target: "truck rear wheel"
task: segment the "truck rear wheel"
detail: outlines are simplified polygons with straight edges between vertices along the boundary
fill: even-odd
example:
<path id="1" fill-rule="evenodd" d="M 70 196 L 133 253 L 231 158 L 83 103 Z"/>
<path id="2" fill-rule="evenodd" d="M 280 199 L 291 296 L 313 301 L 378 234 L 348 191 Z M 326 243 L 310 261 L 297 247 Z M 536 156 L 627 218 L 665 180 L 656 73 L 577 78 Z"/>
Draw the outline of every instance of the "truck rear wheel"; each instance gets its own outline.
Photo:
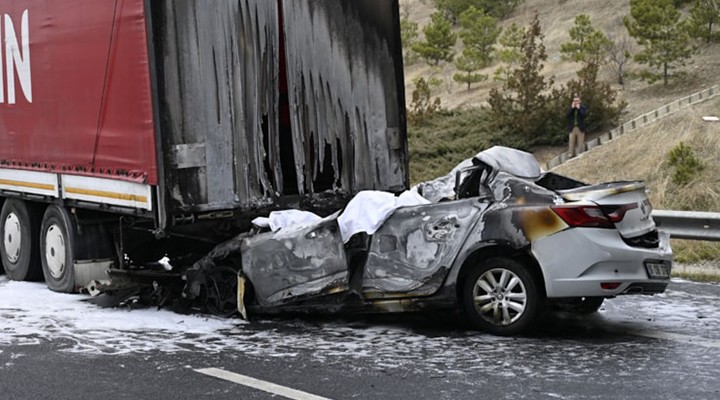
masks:
<path id="1" fill-rule="evenodd" d="M 38 239 L 38 233 L 39 225 L 37 211 L 33 208 L 28 206 L 24 201 L 15 199 L 8 199 L 4 202 L 0 216 L 0 236 L 2 240 L 0 247 L 0 254 L 5 271 L 9 278 L 16 281 L 39 280 L 42 276 L 39 260 Z"/>
<path id="2" fill-rule="evenodd" d="M 75 261 L 73 247 L 76 235 L 75 226 L 67 210 L 63 207 L 56 205 L 52 205 L 47 208 L 43 218 L 40 236 L 40 248 L 43 274 L 48 288 L 57 292 L 72 293 L 75 288 L 74 263 Z"/>

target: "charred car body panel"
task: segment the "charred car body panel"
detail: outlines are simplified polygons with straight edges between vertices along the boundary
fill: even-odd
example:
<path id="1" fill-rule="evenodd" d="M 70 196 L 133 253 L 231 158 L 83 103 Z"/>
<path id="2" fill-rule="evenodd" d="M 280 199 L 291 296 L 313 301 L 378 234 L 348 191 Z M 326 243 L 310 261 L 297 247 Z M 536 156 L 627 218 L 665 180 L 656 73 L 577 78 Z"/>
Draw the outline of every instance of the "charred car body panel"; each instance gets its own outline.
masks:
<path id="1" fill-rule="evenodd" d="M 336 219 L 331 219 L 306 227 L 284 229 L 275 234 L 265 234 L 245 239 L 242 244 L 243 273 L 253 284 L 260 306 L 272 306 L 323 293 L 348 290 L 349 272 L 338 225 Z"/>
<path id="2" fill-rule="evenodd" d="M 403 208 L 397 210 L 373 236 L 363 276 L 363 296 L 368 299 L 425 296 L 434 294 L 441 285 L 458 252 L 477 220 L 477 216 L 487 207 L 489 203 L 481 203 L 476 199 L 449 202 Z"/>

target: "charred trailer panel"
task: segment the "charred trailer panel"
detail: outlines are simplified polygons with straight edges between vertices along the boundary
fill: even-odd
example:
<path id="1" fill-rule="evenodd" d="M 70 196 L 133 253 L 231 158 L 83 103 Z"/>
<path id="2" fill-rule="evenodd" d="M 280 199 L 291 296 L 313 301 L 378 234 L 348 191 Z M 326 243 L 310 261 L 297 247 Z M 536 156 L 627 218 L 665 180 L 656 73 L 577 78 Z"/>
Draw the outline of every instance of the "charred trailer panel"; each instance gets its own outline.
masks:
<path id="1" fill-rule="evenodd" d="M 164 170 L 162 205 L 170 217 L 230 210 L 241 211 L 275 207 L 287 199 L 309 198 L 328 193 L 339 199 L 365 189 L 400 191 L 408 187 L 404 89 L 397 0 L 243 0 L 187 1 L 162 0 L 149 2 L 156 83 L 159 142 Z"/>

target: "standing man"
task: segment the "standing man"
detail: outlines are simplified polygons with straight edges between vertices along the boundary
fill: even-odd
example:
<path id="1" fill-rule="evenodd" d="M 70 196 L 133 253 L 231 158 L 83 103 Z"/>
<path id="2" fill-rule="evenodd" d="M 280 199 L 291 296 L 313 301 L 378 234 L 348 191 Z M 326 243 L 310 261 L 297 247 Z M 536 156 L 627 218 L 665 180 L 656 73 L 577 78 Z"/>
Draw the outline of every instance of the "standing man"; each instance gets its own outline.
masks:
<path id="1" fill-rule="evenodd" d="M 586 106 L 581 101 L 580 97 L 577 94 L 573 99 L 572 103 L 566 114 L 568 122 L 569 140 L 569 147 L 568 156 L 571 158 L 576 156 L 584 151 L 586 126 L 585 119 L 588 111 Z"/>

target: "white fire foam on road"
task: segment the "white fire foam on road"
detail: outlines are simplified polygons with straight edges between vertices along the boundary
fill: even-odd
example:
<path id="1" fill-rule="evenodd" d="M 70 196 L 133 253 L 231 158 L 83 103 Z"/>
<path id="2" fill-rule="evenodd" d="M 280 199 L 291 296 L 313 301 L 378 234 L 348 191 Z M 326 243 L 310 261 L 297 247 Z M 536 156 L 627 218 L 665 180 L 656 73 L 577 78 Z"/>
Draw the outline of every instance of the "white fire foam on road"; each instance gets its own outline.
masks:
<path id="1" fill-rule="evenodd" d="M 236 352 L 249 356 L 286 358 L 309 357 L 319 362 L 341 362 L 359 370 L 370 368 L 391 371 L 403 371 L 409 366 L 417 368 L 419 360 L 423 369 L 440 375 L 476 373 L 493 370 L 493 376 L 506 378 L 541 376 L 545 379 L 561 379 L 585 376 L 595 379 L 590 372 L 600 365 L 616 363 L 621 372 L 625 362 L 644 369 L 658 362 L 657 354 L 650 358 L 647 340 L 668 340 L 679 342 L 659 357 L 668 359 L 664 368 L 672 368 L 675 359 L 694 353 L 695 363 L 708 363 L 709 368 L 698 370 L 714 373 L 715 356 L 703 359 L 703 344 L 712 343 L 704 349 L 716 352 L 720 322 L 720 299 L 716 285 L 692 295 L 698 285 L 689 284 L 691 291 L 671 290 L 660 296 L 628 296 L 608 301 L 599 314 L 587 319 L 589 326 L 580 328 L 580 333 L 565 333 L 562 319 L 551 321 L 561 327 L 536 337 L 518 338 L 502 338 L 454 327 L 445 330 L 436 326 L 429 329 L 397 324 L 318 320 L 305 321 L 291 320 L 245 322 L 241 320 L 177 314 L 170 311 L 150 309 L 139 310 L 105 309 L 84 301 L 88 296 L 59 294 L 47 290 L 42 283 L 13 282 L 0 275 L 0 345 L 28 345 L 50 342 L 57 343 L 62 351 L 89 354 L 122 354 L 155 351 L 165 352 L 202 351 L 207 353 Z M 692 337 L 706 337 L 692 344 Z M 641 332 L 655 332 L 652 336 Z"/>
<path id="2" fill-rule="evenodd" d="M 0 276 L 0 344 L 36 344 L 43 340 L 67 340 L 71 342 L 69 351 L 108 353 L 115 354 L 150 350 L 171 351 L 181 351 L 196 343 L 217 340 L 223 330 L 232 329 L 243 321 L 200 316 L 182 315 L 163 310 L 149 309 L 105 309 L 87 302 L 88 296 L 56 293 L 47 289 L 44 283 L 37 283 L 8 281 L 7 276 Z"/>

